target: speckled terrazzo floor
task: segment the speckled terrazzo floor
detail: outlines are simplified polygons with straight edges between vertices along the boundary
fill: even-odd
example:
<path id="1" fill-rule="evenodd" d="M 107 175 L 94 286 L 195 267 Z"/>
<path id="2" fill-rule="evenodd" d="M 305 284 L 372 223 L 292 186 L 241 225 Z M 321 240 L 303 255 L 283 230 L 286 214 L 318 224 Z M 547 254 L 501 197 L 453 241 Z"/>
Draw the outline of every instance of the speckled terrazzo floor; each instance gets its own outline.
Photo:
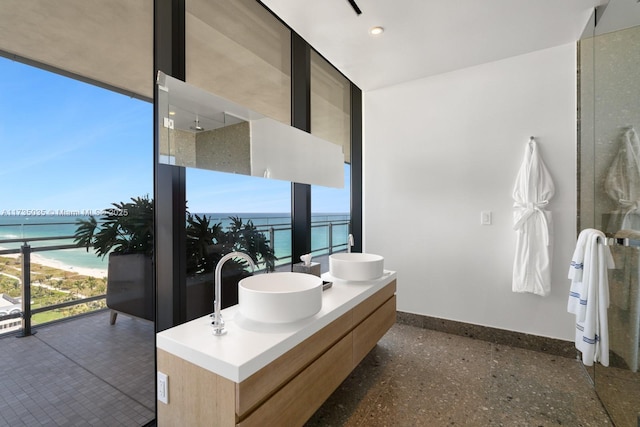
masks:
<path id="1" fill-rule="evenodd" d="M 350 426 L 514 426 L 606 426 L 612 424 L 581 365 L 576 360 L 492 343 L 396 323 L 372 351 L 306 424 L 307 427 Z"/>

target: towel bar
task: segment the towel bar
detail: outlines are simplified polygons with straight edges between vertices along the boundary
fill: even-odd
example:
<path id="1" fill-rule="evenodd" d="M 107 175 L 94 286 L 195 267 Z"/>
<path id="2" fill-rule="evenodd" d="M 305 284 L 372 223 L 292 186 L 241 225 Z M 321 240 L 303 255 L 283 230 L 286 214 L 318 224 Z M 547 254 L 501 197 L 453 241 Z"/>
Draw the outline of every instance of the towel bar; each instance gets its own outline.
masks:
<path id="1" fill-rule="evenodd" d="M 640 240 L 635 240 L 627 238 L 608 237 L 602 238 L 598 237 L 599 242 L 606 246 L 617 246 L 632 247 L 636 247 L 640 248 Z"/>

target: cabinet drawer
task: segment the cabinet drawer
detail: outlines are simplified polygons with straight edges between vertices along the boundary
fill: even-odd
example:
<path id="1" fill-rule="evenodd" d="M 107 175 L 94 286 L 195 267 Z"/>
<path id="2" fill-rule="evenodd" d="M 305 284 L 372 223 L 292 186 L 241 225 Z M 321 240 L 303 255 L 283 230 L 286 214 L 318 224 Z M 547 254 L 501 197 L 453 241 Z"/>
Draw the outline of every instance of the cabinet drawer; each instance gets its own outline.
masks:
<path id="1" fill-rule="evenodd" d="M 236 412 L 238 419 L 242 419 L 251 411 L 316 359 L 330 347 L 350 331 L 352 322 L 352 312 L 350 311 L 337 319 L 324 328 L 295 347 L 236 386 Z"/>
<path id="2" fill-rule="evenodd" d="M 396 288 L 396 281 L 394 280 L 362 303 L 357 306 L 353 309 L 353 326 L 355 327 L 395 294 Z"/>
<path id="3" fill-rule="evenodd" d="M 303 425 L 350 373 L 352 369 L 352 355 L 353 343 L 352 334 L 349 333 L 325 353 L 277 392 L 246 418 L 238 424 L 239 427 L 260 426 L 292 426 Z"/>
<path id="4" fill-rule="evenodd" d="M 353 330 L 353 367 L 357 366 L 360 362 L 373 348 L 381 338 L 395 322 L 396 318 L 396 298 L 394 294 L 384 304 Z"/>

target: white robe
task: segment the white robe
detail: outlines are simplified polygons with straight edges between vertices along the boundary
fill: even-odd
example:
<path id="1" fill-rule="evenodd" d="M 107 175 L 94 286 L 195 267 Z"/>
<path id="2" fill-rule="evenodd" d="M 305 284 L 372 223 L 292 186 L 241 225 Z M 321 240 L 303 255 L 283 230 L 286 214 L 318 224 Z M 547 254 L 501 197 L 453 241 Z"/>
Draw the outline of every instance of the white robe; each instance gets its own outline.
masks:
<path id="1" fill-rule="evenodd" d="M 543 161 L 538 153 L 537 144 L 532 138 L 526 146 L 524 158 L 516 179 L 513 191 L 514 207 L 514 230 L 516 230 L 516 246 L 513 270 L 512 287 L 513 292 L 527 292 L 545 296 L 550 293 L 551 281 L 551 242 L 552 228 L 551 213 L 544 209 L 554 195 L 555 189 L 552 179 Z"/>
<path id="2" fill-rule="evenodd" d="M 575 332 L 575 346 L 582 354 L 583 365 L 592 366 L 594 362 L 599 362 L 604 366 L 609 366 L 609 341 L 607 312 L 609 305 L 608 269 L 614 267 L 613 259 L 609 247 L 603 244 L 605 237 L 604 233 L 593 229 L 585 229 L 580 233 L 569 272 L 569 277 L 572 281 L 568 304 L 568 311 L 576 315 Z M 581 265 L 580 258 L 583 254 L 583 261 Z M 583 274 L 578 274 L 581 269 Z"/>
<path id="3" fill-rule="evenodd" d="M 611 217 L 606 227 L 607 232 L 614 233 L 621 229 L 627 229 L 640 230 L 640 140 L 632 127 L 625 130 L 621 138 L 620 147 L 610 167 L 604 182 L 604 188 L 609 197 L 615 201 L 618 208 L 611 213 Z"/>

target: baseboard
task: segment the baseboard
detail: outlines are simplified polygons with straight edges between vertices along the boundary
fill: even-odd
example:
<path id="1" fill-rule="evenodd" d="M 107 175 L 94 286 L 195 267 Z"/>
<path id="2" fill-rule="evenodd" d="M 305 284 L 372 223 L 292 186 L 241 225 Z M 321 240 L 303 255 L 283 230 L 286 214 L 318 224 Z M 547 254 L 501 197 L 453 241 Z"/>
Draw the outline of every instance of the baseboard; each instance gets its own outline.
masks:
<path id="1" fill-rule="evenodd" d="M 495 328 L 415 314 L 397 311 L 397 323 L 404 324 L 471 338 L 491 342 L 497 344 L 511 346 L 569 358 L 576 358 L 577 352 L 573 342 L 527 334 Z"/>

